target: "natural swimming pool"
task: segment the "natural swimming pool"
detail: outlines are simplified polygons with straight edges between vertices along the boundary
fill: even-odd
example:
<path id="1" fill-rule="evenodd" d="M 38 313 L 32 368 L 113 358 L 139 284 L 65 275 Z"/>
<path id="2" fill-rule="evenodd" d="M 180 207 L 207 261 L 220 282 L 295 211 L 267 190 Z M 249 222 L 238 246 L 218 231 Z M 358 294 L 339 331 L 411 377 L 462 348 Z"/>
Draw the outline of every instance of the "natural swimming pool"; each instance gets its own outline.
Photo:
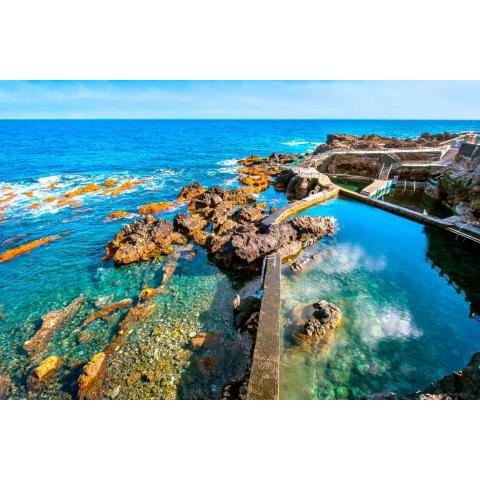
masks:
<path id="1" fill-rule="evenodd" d="M 480 349 L 480 311 L 478 307 L 478 286 L 480 282 L 480 251 L 477 247 L 431 227 L 427 227 L 352 200 L 338 199 L 308 209 L 301 214 L 336 216 L 340 229 L 334 237 L 311 247 L 307 253 L 322 252 L 321 259 L 298 275 L 285 266 L 282 281 L 283 348 L 280 377 L 280 396 L 285 399 L 302 398 L 325 399 L 359 399 L 376 392 L 391 391 L 400 396 L 417 391 L 446 374 L 464 367 L 472 354 Z M 298 345 L 292 334 L 292 326 L 302 306 L 324 299 L 340 306 L 343 315 L 342 324 L 322 346 Z"/>

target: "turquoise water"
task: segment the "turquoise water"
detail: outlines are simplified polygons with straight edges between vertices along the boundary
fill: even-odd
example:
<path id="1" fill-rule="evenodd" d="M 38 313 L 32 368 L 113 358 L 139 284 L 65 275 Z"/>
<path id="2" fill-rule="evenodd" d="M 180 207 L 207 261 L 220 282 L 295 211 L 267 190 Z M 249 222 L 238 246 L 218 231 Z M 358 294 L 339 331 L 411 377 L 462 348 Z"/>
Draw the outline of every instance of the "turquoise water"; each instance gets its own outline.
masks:
<path id="1" fill-rule="evenodd" d="M 404 137 L 430 132 L 475 129 L 480 130 L 480 122 L 376 121 L 93 121 L 0 121 L 0 199 L 8 197 L 0 213 L 6 217 L 0 221 L 0 252 L 28 241 L 56 234 L 70 233 L 63 238 L 0 265 L 0 374 L 8 374 L 13 382 L 12 397 L 23 398 L 28 395 L 24 381 L 41 359 L 54 354 L 61 356 L 64 362 L 57 381 L 42 394 L 44 398 L 76 398 L 76 378 L 83 365 L 95 353 L 106 347 L 126 311 L 121 311 L 108 321 L 98 320 L 87 328 L 93 335 L 80 337 L 79 326 L 90 313 L 107 304 L 126 298 L 134 299 L 145 286 L 155 287 L 161 283 L 163 260 L 116 269 L 111 263 L 102 261 L 105 245 L 125 224 L 137 219 L 136 207 L 149 202 L 174 201 L 183 185 L 195 180 L 207 185 L 237 186 L 236 160 L 252 154 L 265 155 L 274 152 L 301 153 L 312 149 L 331 132 L 346 132 L 356 134 L 376 133 Z M 118 360 L 118 384 L 106 392 L 110 398 L 218 398 L 223 384 L 240 372 L 249 346 L 234 330 L 230 305 L 236 290 L 242 286 L 244 279 L 229 277 L 212 263 L 199 247 L 194 260 L 181 259 L 165 295 L 157 298 L 158 310 L 152 317 L 138 326 Z M 83 307 L 55 336 L 41 358 L 31 361 L 20 346 L 39 328 L 42 315 L 65 306 L 82 293 L 86 297 Z M 44 201 L 49 197 L 59 198 L 66 193 L 91 183 L 100 184 L 107 179 L 139 181 L 144 182 L 114 197 L 93 193 L 76 197 L 82 205 L 74 208 Z M 200 332 L 220 332 L 221 342 L 198 351 L 191 351 L 190 336 Z M 270 189 L 262 195 L 271 205 L 281 206 L 286 198 Z M 119 210 L 131 211 L 130 218 L 107 222 L 106 215 Z M 184 207 L 177 206 L 161 216 L 171 218 Z"/>
<path id="2" fill-rule="evenodd" d="M 351 200 L 337 199 L 326 204 L 313 207 L 303 213 L 311 215 L 334 215 L 338 220 L 340 229 L 335 237 L 310 248 L 308 253 L 323 252 L 321 260 L 307 268 L 302 274 L 295 274 L 285 267 L 282 286 L 282 308 L 285 333 L 281 375 L 281 394 L 283 398 L 358 399 L 375 392 L 392 391 L 401 396 L 425 387 L 431 382 L 450 372 L 464 367 L 472 354 L 480 349 L 480 312 L 477 287 L 480 283 L 480 252 L 477 246 L 457 240 L 453 236 Z M 313 348 L 309 345 L 299 345 L 293 337 L 296 314 L 300 305 L 312 303 L 324 299 L 341 307 L 343 315 L 342 324 L 324 343 Z"/>

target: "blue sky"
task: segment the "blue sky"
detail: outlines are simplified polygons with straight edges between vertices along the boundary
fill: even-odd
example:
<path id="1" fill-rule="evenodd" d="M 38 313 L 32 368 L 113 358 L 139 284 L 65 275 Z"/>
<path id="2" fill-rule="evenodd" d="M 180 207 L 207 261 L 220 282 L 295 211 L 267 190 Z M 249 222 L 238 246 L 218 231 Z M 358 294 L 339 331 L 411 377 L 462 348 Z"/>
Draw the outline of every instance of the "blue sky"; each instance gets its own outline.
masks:
<path id="1" fill-rule="evenodd" d="M 0 118 L 345 118 L 480 119 L 480 82 L 470 81 L 0 81 Z"/>

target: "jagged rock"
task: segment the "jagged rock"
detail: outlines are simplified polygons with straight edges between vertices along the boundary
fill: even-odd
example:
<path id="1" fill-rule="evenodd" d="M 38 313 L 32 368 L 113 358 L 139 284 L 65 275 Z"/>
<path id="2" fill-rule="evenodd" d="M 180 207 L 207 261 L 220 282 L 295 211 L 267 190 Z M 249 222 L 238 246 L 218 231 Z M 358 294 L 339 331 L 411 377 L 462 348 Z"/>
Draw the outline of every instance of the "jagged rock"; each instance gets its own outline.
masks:
<path id="1" fill-rule="evenodd" d="M 313 305 L 314 310 L 312 316 L 307 321 L 305 325 L 305 335 L 312 337 L 322 337 L 338 326 L 340 324 L 341 316 L 341 310 L 335 305 L 323 300 Z"/>
<path id="2" fill-rule="evenodd" d="M 208 225 L 208 221 L 203 218 L 199 217 L 194 217 L 190 215 L 183 213 L 179 213 L 174 217 L 173 224 L 175 230 L 191 238 L 194 233 L 200 230 L 202 230 Z"/>
<path id="3" fill-rule="evenodd" d="M 11 387 L 11 383 L 12 385 L 11 379 L 8 375 L 4 374 L 0 374 L 0 399 L 4 399 L 8 397 Z"/>
<path id="4" fill-rule="evenodd" d="M 254 337 L 255 337 L 258 325 L 259 313 L 261 305 L 261 301 L 256 297 L 250 296 L 240 300 L 240 301 L 234 315 L 236 328 L 241 332 L 247 331 Z"/>
<path id="5" fill-rule="evenodd" d="M 194 183 L 184 186 L 181 191 L 177 199 L 178 202 L 185 202 L 189 201 L 205 192 L 205 188 L 198 182 L 194 182 Z"/>
<path id="6" fill-rule="evenodd" d="M 62 364 L 62 359 L 57 356 L 50 356 L 44 360 L 36 367 L 34 371 L 27 379 L 27 389 L 38 392 L 44 389 L 49 380 L 57 373 L 60 368 Z"/>
<path id="7" fill-rule="evenodd" d="M 115 239 L 109 242 L 106 247 L 106 252 L 104 260 L 112 259 L 116 266 L 129 264 L 134 262 L 151 260 L 156 258 L 161 255 L 168 255 L 172 250 L 174 242 L 180 242 L 181 238 L 180 234 L 174 231 L 172 223 L 164 219 L 157 219 L 151 216 L 148 216 L 143 219 L 126 226 L 116 235 Z"/>
<path id="8" fill-rule="evenodd" d="M 402 148 L 429 147 L 438 146 L 440 142 L 455 138 L 458 134 L 449 133 L 435 134 L 431 135 L 427 133 L 422 134 L 418 139 L 414 139 L 410 138 L 404 139 L 380 136 L 375 134 L 360 136 L 345 134 L 337 134 L 333 133 L 327 135 L 327 140 L 325 144 L 320 144 L 313 153 L 319 154 L 334 148 L 348 149 L 377 150 L 383 148 Z"/>
<path id="9" fill-rule="evenodd" d="M 395 394 L 396 393 L 385 391 L 387 392 L 379 392 L 368 395 L 366 397 L 367 400 L 396 400 L 397 398 Z"/>
<path id="10" fill-rule="evenodd" d="M 150 215 L 162 212 L 175 207 L 175 204 L 171 202 L 160 202 L 156 203 L 151 203 L 139 206 L 137 210 L 140 215 Z"/>
<path id="11" fill-rule="evenodd" d="M 46 315 L 42 316 L 42 324 L 40 328 L 31 339 L 27 340 L 23 345 L 23 348 L 29 355 L 34 356 L 39 355 L 46 348 L 54 334 L 70 319 L 78 312 L 84 300 L 84 296 L 80 295 L 67 306 L 65 308 L 47 313 Z"/>
<path id="12" fill-rule="evenodd" d="M 444 169 L 437 177 L 439 198 L 458 210 L 463 205 L 465 210 L 460 213 L 469 213 L 477 222 L 480 218 L 480 148 L 473 158 L 466 158 L 457 156 L 453 165 Z"/>
<path id="13" fill-rule="evenodd" d="M 93 356 L 89 362 L 83 367 L 83 371 L 78 380 L 78 394 L 79 398 L 88 398 L 90 391 L 102 369 L 106 356 L 105 352 L 99 352 Z"/>
<path id="14" fill-rule="evenodd" d="M 300 174 L 295 174 L 290 180 L 286 189 L 286 196 L 290 199 L 302 199 L 308 196 L 312 191 L 319 192 L 328 189 L 333 188 L 334 186 L 330 179 L 325 175 L 313 170 Z"/>
<path id="15" fill-rule="evenodd" d="M 433 383 L 424 390 L 413 395 L 407 396 L 407 398 L 428 399 L 480 399 L 480 352 L 475 352 L 466 367 L 462 370 L 452 373 Z"/>
<path id="16" fill-rule="evenodd" d="M 192 199 L 189 205 L 188 210 L 200 213 L 206 218 L 210 218 L 215 213 L 215 209 L 221 204 L 228 206 L 243 205 L 255 202 L 256 198 L 252 193 L 252 190 L 248 188 L 239 188 L 228 190 L 218 186 L 213 186 L 200 195 Z"/>
<path id="17" fill-rule="evenodd" d="M 243 225 L 228 233 L 226 241 L 220 242 L 220 247 L 217 243 L 215 250 L 215 258 L 218 263 L 227 268 L 244 269 L 244 268 L 256 270 L 260 268 L 263 257 L 276 252 L 288 256 L 298 252 L 303 246 L 309 245 L 326 235 L 331 235 L 335 230 L 336 220 L 331 217 L 314 217 L 302 216 L 281 224 L 273 224 L 266 227 L 249 224 Z M 213 254 L 212 244 L 215 242 L 210 242 L 210 250 Z"/>
<path id="18" fill-rule="evenodd" d="M 279 192 L 283 192 L 287 190 L 288 185 L 292 178 L 293 178 L 294 174 L 291 169 L 286 169 L 279 172 L 275 179 L 274 186 L 275 190 Z"/>

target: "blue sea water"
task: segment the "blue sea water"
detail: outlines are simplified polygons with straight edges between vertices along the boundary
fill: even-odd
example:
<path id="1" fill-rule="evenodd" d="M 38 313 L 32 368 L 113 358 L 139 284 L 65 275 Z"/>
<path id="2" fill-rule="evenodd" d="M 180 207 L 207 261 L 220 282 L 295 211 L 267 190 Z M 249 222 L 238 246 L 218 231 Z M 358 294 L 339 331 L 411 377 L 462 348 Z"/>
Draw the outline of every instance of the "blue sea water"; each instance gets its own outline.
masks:
<path id="1" fill-rule="evenodd" d="M 0 121 L 0 195 L 3 219 L 0 224 L 0 252 L 31 240 L 57 234 L 69 233 L 65 237 L 0 265 L 0 372 L 12 376 L 14 397 L 28 396 L 24 381 L 41 359 L 30 360 L 20 346 L 39 328 L 42 314 L 63 307 L 81 294 L 87 298 L 79 314 L 56 334 L 43 357 L 56 353 L 64 359 L 63 376 L 44 395 L 50 398 L 75 397 L 75 383 L 79 368 L 95 353 L 106 348 L 122 313 L 109 322 L 99 321 L 88 327 L 94 339 L 80 341 L 79 326 L 88 314 L 106 304 L 126 298 L 135 298 L 144 286 L 156 286 L 161 278 L 162 261 L 118 269 L 102 259 L 105 245 L 123 225 L 136 218 L 136 207 L 151 202 L 174 201 L 182 186 L 195 180 L 205 185 L 237 186 L 236 160 L 251 155 L 267 155 L 273 152 L 300 153 L 311 150 L 331 132 L 358 134 L 377 133 L 405 138 L 429 132 L 480 130 L 480 121 L 288 120 L 77 120 Z M 152 320 L 142 325 L 127 350 L 122 368 L 126 371 L 136 369 L 130 381 L 111 391 L 110 398 L 217 398 L 223 383 L 240 371 L 240 366 L 231 360 L 230 349 L 245 350 L 233 327 L 230 305 L 238 284 L 210 262 L 200 248 L 194 260 L 180 262 L 166 294 L 157 299 L 158 312 Z M 102 184 L 106 179 L 142 181 L 139 185 L 116 196 L 93 193 L 75 197 L 82 205 L 75 208 L 46 201 L 91 183 Z M 188 348 L 190 336 L 203 331 L 222 332 L 223 348 L 189 355 Z M 120 209 L 131 212 L 131 219 L 106 221 L 107 215 Z M 283 195 L 269 190 L 262 196 L 273 205 L 285 202 Z M 164 372 L 162 377 L 149 380 L 148 368 Z M 163 331 L 158 349 L 151 347 L 158 331 Z M 171 218 L 184 207 L 179 206 L 162 216 Z M 464 300 L 464 293 L 458 292 L 459 302 Z"/>

